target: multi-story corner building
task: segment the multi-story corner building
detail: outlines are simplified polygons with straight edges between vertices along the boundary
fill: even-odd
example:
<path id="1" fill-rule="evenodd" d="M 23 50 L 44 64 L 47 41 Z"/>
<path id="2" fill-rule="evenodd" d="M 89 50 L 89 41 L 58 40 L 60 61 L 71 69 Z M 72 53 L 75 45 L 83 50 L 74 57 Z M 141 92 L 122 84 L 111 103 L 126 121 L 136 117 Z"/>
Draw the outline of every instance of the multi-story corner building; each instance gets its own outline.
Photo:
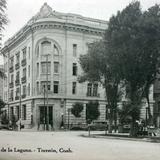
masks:
<path id="1" fill-rule="evenodd" d="M 7 77 L 4 84 L 4 99 L 7 104 L 6 108 L 10 117 L 14 115 L 19 119 L 21 117 L 21 122 L 26 128 L 30 128 L 33 126 L 42 126 L 38 124 L 46 123 L 47 113 L 49 118 L 48 120 L 50 125 L 55 129 L 59 129 L 62 121 L 66 124 L 69 123 L 86 123 L 86 104 L 91 100 L 98 100 L 100 113 L 99 120 L 105 120 L 106 101 L 103 88 L 99 84 L 85 83 L 78 83 L 77 78 L 82 72 L 80 65 L 78 62 L 80 54 L 87 54 L 88 44 L 101 39 L 107 26 L 107 22 L 105 21 L 84 17 L 76 14 L 66 14 L 53 11 L 52 8 L 45 3 L 37 14 L 31 18 L 28 22 L 22 29 L 6 42 L 2 51 L 5 56 L 5 70 L 7 74 Z M 84 104 L 84 109 L 80 118 L 76 118 L 69 112 L 75 102 L 80 102 Z"/>

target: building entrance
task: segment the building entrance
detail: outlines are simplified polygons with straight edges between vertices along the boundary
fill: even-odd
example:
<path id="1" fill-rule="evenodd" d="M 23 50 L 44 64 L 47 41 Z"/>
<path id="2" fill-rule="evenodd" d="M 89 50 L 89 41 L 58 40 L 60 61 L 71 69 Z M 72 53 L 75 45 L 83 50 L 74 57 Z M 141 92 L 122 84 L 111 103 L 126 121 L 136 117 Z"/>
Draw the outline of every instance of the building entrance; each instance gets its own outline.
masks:
<path id="1" fill-rule="evenodd" d="M 48 122 L 48 129 L 51 130 L 53 129 L 53 106 L 48 106 L 48 115 L 47 114 L 47 106 L 40 106 L 39 109 L 39 114 L 40 112 L 39 117 L 40 115 L 39 120 L 39 124 L 38 129 L 45 130 L 47 130 L 47 120 Z M 47 118 L 47 116 L 48 117 L 48 121 Z"/>

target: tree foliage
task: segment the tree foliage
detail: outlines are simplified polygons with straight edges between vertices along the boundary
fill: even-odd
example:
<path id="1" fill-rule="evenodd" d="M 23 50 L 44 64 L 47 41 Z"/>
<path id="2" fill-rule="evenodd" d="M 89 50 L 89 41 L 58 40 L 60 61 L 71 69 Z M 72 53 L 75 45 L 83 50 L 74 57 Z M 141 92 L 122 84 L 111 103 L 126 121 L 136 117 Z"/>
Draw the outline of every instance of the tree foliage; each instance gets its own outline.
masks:
<path id="1" fill-rule="evenodd" d="M 5 26 L 8 22 L 8 21 L 5 11 L 6 13 L 7 4 L 6 0 L 0 0 L 0 32 L 3 28 L 4 30 L 4 24 Z"/>
<path id="2" fill-rule="evenodd" d="M 111 120 L 110 123 L 110 127 L 114 118 L 116 122 L 116 117 L 113 115 L 116 115 L 116 110 L 117 106 L 117 102 L 119 101 L 121 93 L 119 89 L 119 85 L 120 81 L 118 74 L 117 75 L 115 71 L 114 73 L 108 62 L 108 51 L 106 48 L 104 41 L 98 41 L 89 45 L 89 49 L 87 54 L 83 55 L 80 56 L 80 64 L 84 72 L 83 71 L 83 75 L 80 76 L 79 79 L 80 82 L 88 81 L 93 82 L 97 81 L 101 83 L 105 89 L 107 100 L 107 102 L 111 112 L 109 118 Z"/>
<path id="3" fill-rule="evenodd" d="M 99 104 L 96 100 L 96 102 L 90 101 L 86 106 L 86 119 L 90 121 L 96 120 L 99 116 L 100 115 L 99 108 L 98 109 Z"/>
<path id="4" fill-rule="evenodd" d="M 132 106 L 140 106 L 141 101 L 144 97 L 147 98 L 147 102 L 149 99 L 149 88 L 156 78 L 157 73 L 159 64 L 159 56 L 160 56 L 159 52 L 160 28 L 159 29 L 160 21 L 160 8 L 158 4 L 150 8 L 146 11 L 142 12 L 139 1 L 134 1 L 127 6 L 124 10 L 118 12 L 116 16 L 112 16 L 109 21 L 108 25 L 108 29 L 106 30 L 105 37 L 106 44 L 110 58 L 109 62 L 113 69 L 119 75 L 120 79 L 124 81 L 129 90 L 128 97 L 130 101 Z M 134 107 L 129 107 L 132 109 Z"/>
<path id="5" fill-rule="evenodd" d="M 1 98 L 0 100 L 0 115 L 1 113 L 1 109 L 4 108 L 5 104 L 5 103 Z"/>
<path id="6" fill-rule="evenodd" d="M 75 103 L 71 109 L 71 113 L 76 117 L 81 117 L 81 114 L 80 114 L 83 110 L 83 104 L 81 103 L 77 103 L 79 102 Z"/>

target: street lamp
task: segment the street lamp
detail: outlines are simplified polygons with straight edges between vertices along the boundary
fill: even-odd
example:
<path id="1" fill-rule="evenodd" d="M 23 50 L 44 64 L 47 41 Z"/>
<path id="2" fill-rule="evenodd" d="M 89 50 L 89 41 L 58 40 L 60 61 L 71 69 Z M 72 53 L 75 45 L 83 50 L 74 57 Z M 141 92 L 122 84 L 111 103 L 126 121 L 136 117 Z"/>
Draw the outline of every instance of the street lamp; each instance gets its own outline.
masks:
<path id="1" fill-rule="evenodd" d="M 48 57 L 51 55 L 49 54 L 45 54 L 47 55 L 42 55 L 46 57 L 46 97 L 47 101 L 46 108 L 47 115 L 46 116 L 46 124 L 47 122 L 46 126 L 46 130 L 49 130 L 49 114 L 48 101 Z"/>
<path id="2" fill-rule="evenodd" d="M 64 128 L 64 115 L 65 114 L 61 113 L 61 128 Z"/>

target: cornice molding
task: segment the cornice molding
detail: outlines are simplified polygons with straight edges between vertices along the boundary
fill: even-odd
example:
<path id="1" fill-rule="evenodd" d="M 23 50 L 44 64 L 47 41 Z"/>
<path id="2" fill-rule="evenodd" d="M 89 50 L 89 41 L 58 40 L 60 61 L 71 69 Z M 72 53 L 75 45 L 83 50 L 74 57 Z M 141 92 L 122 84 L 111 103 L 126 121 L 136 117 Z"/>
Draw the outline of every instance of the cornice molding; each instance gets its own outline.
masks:
<path id="1" fill-rule="evenodd" d="M 73 24 L 69 23 L 55 22 L 48 22 L 44 21 L 46 22 L 38 22 L 34 23 L 31 25 L 23 28 L 23 30 L 19 32 L 18 33 L 17 35 L 10 39 L 9 40 L 2 50 L 3 55 L 4 54 L 6 53 L 8 49 L 10 50 L 25 39 L 33 30 L 33 33 L 37 31 L 38 30 L 51 29 L 55 29 L 71 31 L 83 33 L 93 35 L 103 36 L 105 31 L 104 29 L 100 29 L 92 27 L 90 27 L 83 25 Z"/>

